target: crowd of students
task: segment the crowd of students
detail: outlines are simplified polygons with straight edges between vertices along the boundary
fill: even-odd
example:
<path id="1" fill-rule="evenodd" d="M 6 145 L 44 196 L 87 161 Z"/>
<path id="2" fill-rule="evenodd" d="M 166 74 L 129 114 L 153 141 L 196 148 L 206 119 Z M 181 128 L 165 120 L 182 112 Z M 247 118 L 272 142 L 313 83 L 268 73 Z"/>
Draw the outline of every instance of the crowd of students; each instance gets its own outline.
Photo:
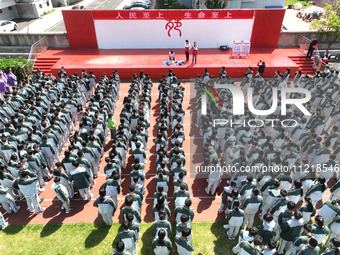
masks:
<path id="1" fill-rule="evenodd" d="M 238 239 L 238 243 L 231 251 L 236 254 L 318 254 L 322 243 L 329 249 L 323 254 L 339 254 L 340 181 L 333 184 L 331 178 L 338 176 L 340 153 L 338 126 L 340 122 L 338 72 L 316 73 L 313 78 L 298 72 L 290 82 L 290 69 L 284 75 L 277 71 L 273 79 L 265 81 L 259 72 L 254 76 L 250 67 L 241 83 L 241 89 L 246 95 L 249 87 L 253 89 L 252 99 L 256 108 L 263 110 L 269 109 L 272 101 L 272 87 L 299 87 L 307 89 L 312 93 L 312 99 L 304 106 L 313 114 L 309 117 L 303 116 L 297 107 L 287 107 L 287 118 L 296 120 L 298 125 L 292 128 L 266 125 L 262 127 L 246 126 L 241 125 L 245 119 L 283 119 L 279 105 L 274 113 L 266 117 L 253 115 L 247 108 L 244 116 L 234 116 L 235 128 L 224 124 L 213 126 L 213 119 L 231 119 L 232 104 L 230 90 L 217 89 L 224 105 L 216 106 L 212 100 L 208 101 L 208 115 L 201 115 L 201 90 L 197 90 L 197 126 L 202 128 L 204 165 L 213 166 L 232 165 L 239 169 L 246 166 L 286 166 L 295 171 L 289 172 L 263 172 L 250 174 L 238 171 L 227 176 L 229 180 L 223 192 L 219 213 L 225 212 L 227 235 L 230 240 Z M 1 95 L 0 118 L 1 153 L 0 162 L 0 204 L 9 213 L 20 211 L 15 200 L 25 198 L 30 214 L 38 214 L 45 210 L 40 205 L 44 198 L 38 198 L 47 182 L 54 177 L 52 186 L 67 215 L 72 209 L 70 202 L 76 189 L 83 200 L 92 200 L 91 188 L 95 186 L 109 130 L 113 141 L 104 169 L 106 180 L 94 202 L 106 224 L 111 226 L 118 203 L 118 195 L 121 191 L 122 169 L 127 168 L 128 149 L 133 160 L 130 170 L 130 185 L 121 214 L 123 231 L 119 233 L 115 254 L 136 254 L 145 189 L 145 164 L 148 159 L 147 154 L 150 124 L 151 91 L 153 84 L 148 74 L 133 75 L 128 92 L 123 99 L 118 126 L 113 115 L 119 98 L 120 78 L 116 69 L 109 78 L 105 73 L 97 80 L 91 71 L 87 74 L 85 69 L 80 75 L 68 75 L 62 67 L 57 77 L 45 75 L 39 71 L 33 73 L 32 77 L 10 87 Z M 193 254 L 194 248 L 190 241 L 193 235 L 191 224 L 194 217 L 188 185 L 185 180 L 187 175 L 185 155 L 182 145 L 185 139 L 183 122 L 185 111 L 182 107 L 185 90 L 171 70 L 161 78 L 158 88 L 159 115 L 157 119 L 157 136 L 154 141 L 157 155 L 155 163 L 156 171 L 154 201 L 152 213 L 154 219 L 152 248 L 155 254 L 169 254 L 173 249 L 170 238 L 173 231 L 168 219 L 173 213 L 177 222 L 175 241 L 179 255 Z M 208 74 L 207 68 L 202 77 L 198 76 L 195 86 L 234 83 L 223 67 L 217 78 Z M 209 173 L 206 194 L 215 194 L 224 174 L 217 171 Z M 331 195 L 316 214 L 316 205 L 324 197 L 329 182 Z M 167 206 L 170 184 L 173 188 L 174 213 Z M 307 171 L 302 166 L 321 165 L 324 171 Z M 262 221 L 258 227 L 252 226 L 257 213 Z M 8 224 L 0 213 L 0 223 L 3 230 Z M 290 93 L 289 98 L 299 98 L 298 94 Z M 315 224 L 308 224 L 315 215 Z"/>
<path id="2" fill-rule="evenodd" d="M 197 77 L 195 87 L 203 87 L 202 83 L 214 87 L 222 100 L 223 104 L 217 104 L 208 97 L 207 114 L 203 116 L 201 106 L 202 90 L 197 90 L 197 106 L 198 113 L 197 124 L 202 130 L 204 164 L 215 169 L 230 165 L 234 166 L 238 171 L 211 171 L 208 177 L 207 194 L 215 194 L 222 177 L 230 179 L 224 189 L 219 213 L 225 212 L 227 234 L 229 239 L 233 240 L 238 237 L 238 244 L 231 250 L 235 254 L 319 254 L 321 243 L 328 249 L 322 254 L 339 254 L 340 238 L 339 224 L 340 206 L 339 194 L 340 180 L 335 183 L 333 178 L 338 178 L 340 153 L 340 142 L 338 129 L 340 122 L 340 95 L 338 71 L 318 72 L 313 76 L 303 75 L 298 70 L 293 80 L 289 80 L 290 70 L 286 68 L 286 73 L 282 74 L 278 70 L 272 79 L 264 80 L 259 72 L 254 76 L 250 67 L 240 85 L 243 92 L 247 97 L 251 97 L 255 108 L 261 110 L 270 110 L 273 100 L 272 88 L 297 87 L 311 91 L 311 100 L 304 105 L 313 115 L 306 116 L 295 106 L 287 105 L 287 112 L 285 116 L 281 115 L 280 103 L 271 115 L 255 115 L 246 107 L 244 115 L 232 115 L 232 95 L 228 89 L 216 88 L 216 84 L 234 84 L 223 67 L 217 79 L 209 74 L 207 68 L 202 76 Z M 261 125 L 256 124 L 246 125 L 249 120 L 265 121 L 267 119 L 274 119 L 273 123 Z M 297 124 L 293 127 L 285 127 L 279 123 L 285 119 L 294 120 Z M 267 169 L 283 166 L 289 171 L 266 171 Z M 257 227 L 253 226 L 255 215 L 260 216 L 261 224 Z M 302 97 L 297 93 L 289 93 L 287 97 L 293 99 Z M 316 213 L 317 203 L 324 198 L 324 202 L 320 210 Z M 331 198 L 326 199 L 327 184 L 330 184 Z M 224 119 L 229 121 L 213 122 L 217 119 Z M 247 94 L 248 88 L 252 88 L 252 94 Z M 316 220 L 314 224 L 310 224 L 312 219 Z"/>

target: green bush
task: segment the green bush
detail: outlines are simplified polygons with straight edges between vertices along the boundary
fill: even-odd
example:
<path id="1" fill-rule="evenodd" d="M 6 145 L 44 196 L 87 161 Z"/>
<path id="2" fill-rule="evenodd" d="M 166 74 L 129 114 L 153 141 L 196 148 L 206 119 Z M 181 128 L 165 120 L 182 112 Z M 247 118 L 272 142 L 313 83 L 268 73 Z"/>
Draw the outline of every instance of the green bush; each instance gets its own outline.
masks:
<path id="1" fill-rule="evenodd" d="M 25 76 L 25 74 L 22 68 L 27 62 L 27 59 L 19 58 L 0 58 L 0 69 L 4 71 L 5 72 L 7 72 L 7 68 L 10 67 L 12 68 L 12 72 L 17 76 L 17 81 L 22 80 Z"/>

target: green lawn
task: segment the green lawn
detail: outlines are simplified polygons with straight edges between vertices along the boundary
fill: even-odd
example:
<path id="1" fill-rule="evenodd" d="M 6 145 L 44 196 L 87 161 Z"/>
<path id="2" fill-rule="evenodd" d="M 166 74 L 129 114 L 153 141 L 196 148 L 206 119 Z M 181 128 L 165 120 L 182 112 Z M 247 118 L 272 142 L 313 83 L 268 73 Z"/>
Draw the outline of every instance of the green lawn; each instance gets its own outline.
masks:
<path id="1" fill-rule="evenodd" d="M 287 6 L 291 4 L 294 6 L 297 2 L 300 2 L 302 4 L 302 8 L 306 8 L 313 5 L 310 1 L 306 1 L 292 0 L 286 0 L 285 6 Z"/>
<path id="2" fill-rule="evenodd" d="M 110 228 L 102 224 L 84 223 L 80 224 L 48 225 L 10 225 L 4 231 L 0 231 L 0 254 L 3 255 L 23 254 L 28 255 L 39 254 L 110 254 L 114 249 L 120 224 L 116 223 Z M 232 242 L 227 239 L 226 231 L 223 227 L 224 222 L 206 222 L 196 223 L 192 223 L 193 231 L 193 237 L 192 241 L 195 248 L 195 254 L 201 253 L 205 255 L 222 255 L 231 254 L 232 247 L 236 244 L 236 240 Z M 138 250 L 137 254 L 148 255 L 153 255 L 151 246 L 152 238 L 151 233 L 152 223 L 142 223 L 140 227 L 141 235 L 138 245 Z M 175 224 L 173 224 L 173 239 L 175 232 Z M 170 254 L 176 254 L 175 252 Z"/>

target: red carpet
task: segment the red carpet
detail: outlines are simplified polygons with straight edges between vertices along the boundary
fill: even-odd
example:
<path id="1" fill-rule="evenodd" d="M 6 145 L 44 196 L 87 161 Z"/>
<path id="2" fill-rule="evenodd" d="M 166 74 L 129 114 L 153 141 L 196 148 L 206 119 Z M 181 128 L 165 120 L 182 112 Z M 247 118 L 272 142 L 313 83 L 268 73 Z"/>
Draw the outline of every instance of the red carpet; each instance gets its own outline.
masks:
<path id="1" fill-rule="evenodd" d="M 298 70 L 300 64 L 293 61 L 294 57 L 304 56 L 298 48 L 290 48 L 288 49 L 252 49 L 248 59 L 235 59 L 231 58 L 231 51 L 222 51 L 218 49 L 199 49 L 198 61 L 196 65 L 191 65 L 191 55 L 189 63 L 183 66 L 163 66 L 162 61 L 168 60 L 168 54 L 169 50 L 163 49 L 127 50 L 98 50 L 76 49 L 49 49 L 39 56 L 34 67 L 39 68 L 46 73 L 52 72 L 55 76 L 60 68 L 64 66 L 68 74 L 76 73 L 80 74 L 82 69 L 92 70 L 97 77 L 106 72 L 109 76 L 116 67 L 122 79 L 130 79 L 133 73 L 139 74 L 140 69 L 148 72 L 150 76 L 160 78 L 162 74 L 167 74 L 169 68 L 172 68 L 178 78 L 184 79 L 193 78 L 198 74 L 202 74 L 205 67 L 209 68 L 209 74 L 217 76 L 222 66 L 225 66 L 229 76 L 236 78 L 242 78 L 250 65 L 257 71 L 257 62 L 260 60 L 265 61 L 266 67 L 264 77 L 272 77 L 275 71 L 279 70 L 284 73 L 286 67 L 290 67 L 293 74 Z M 177 60 L 185 60 L 184 49 L 175 50 Z"/>

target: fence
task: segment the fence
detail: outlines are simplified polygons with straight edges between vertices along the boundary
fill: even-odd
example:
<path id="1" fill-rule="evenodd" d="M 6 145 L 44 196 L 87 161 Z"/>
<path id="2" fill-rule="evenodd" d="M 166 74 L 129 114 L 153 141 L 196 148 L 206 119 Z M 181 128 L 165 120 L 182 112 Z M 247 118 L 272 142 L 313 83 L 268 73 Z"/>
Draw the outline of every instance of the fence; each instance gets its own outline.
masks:
<path id="1" fill-rule="evenodd" d="M 316 48 L 313 52 L 313 58 L 312 56 L 313 64 L 313 68 L 320 71 L 324 71 L 326 67 L 324 63 L 322 62 L 318 48 Z M 301 35 L 298 40 L 298 45 L 301 51 L 301 52 L 306 53 L 308 50 L 311 40 L 302 35 Z"/>
<path id="2" fill-rule="evenodd" d="M 31 49 L 28 57 L 27 64 L 25 64 L 22 68 L 22 69 L 26 76 L 29 76 L 32 72 L 33 71 L 35 62 L 38 56 L 48 49 L 49 45 L 47 37 L 44 37 L 38 41 L 31 46 Z"/>

